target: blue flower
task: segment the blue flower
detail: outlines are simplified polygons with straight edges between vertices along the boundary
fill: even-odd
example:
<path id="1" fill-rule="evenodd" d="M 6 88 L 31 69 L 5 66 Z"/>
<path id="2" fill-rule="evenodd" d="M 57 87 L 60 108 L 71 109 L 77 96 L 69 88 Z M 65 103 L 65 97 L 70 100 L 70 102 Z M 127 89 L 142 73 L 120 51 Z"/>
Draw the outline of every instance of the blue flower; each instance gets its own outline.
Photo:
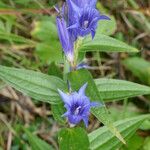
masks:
<path id="1" fill-rule="evenodd" d="M 66 0 L 66 3 L 63 5 L 62 10 L 58 10 L 60 9 L 57 7 L 55 7 L 56 11 L 60 14 L 58 15 L 56 20 L 58 33 L 59 38 L 64 52 L 69 62 L 73 65 L 75 64 L 76 65 L 75 59 L 74 61 L 74 56 L 76 53 L 74 47 L 74 45 L 79 36 L 83 37 L 91 33 L 92 37 L 93 38 L 94 38 L 97 26 L 99 20 L 109 20 L 109 17 L 105 16 L 106 15 L 101 15 L 97 9 L 95 9 L 97 0 Z"/>
<path id="2" fill-rule="evenodd" d="M 67 28 L 66 21 L 65 22 L 64 18 L 58 16 L 56 20 L 58 33 L 59 38 L 65 54 L 68 60 L 68 61 L 73 62 L 74 58 L 73 41 L 72 41 Z"/>
<path id="3" fill-rule="evenodd" d="M 81 36 L 83 37 L 89 34 L 90 32 L 92 36 L 92 38 L 94 38 L 97 27 L 98 21 L 101 20 L 110 20 L 107 16 L 103 15 L 100 15 L 99 11 L 94 8 L 89 7 L 85 8 L 81 11 L 81 12 L 78 17 L 78 27 L 77 31 L 80 37 Z"/>
<path id="4" fill-rule="evenodd" d="M 82 6 L 82 1 L 85 1 L 83 0 L 82 0 L 80 4 L 77 0 L 75 3 L 71 0 L 67 0 L 69 12 L 68 16 L 70 16 L 69 23 L 69 27 L 71 34 L 72 32 L 77 39 L 78 36 L 82 36 L 83 37 L 91 33 L 92 37 L 93 38 L 94 38 L 97 26 L 99 20 L 110 20 L 110 18 L 104 15 L 101 15 L 98 10 L 93 7 L 92 6 L 95 6 L 95 2 L 97 1 L 92 1 L 88 3 L 90 4 L 83 7 L 79 7 L 79 5 Z M 91 4 L 91 7 L 90 5 Z"/>
<path id="5" fill-rule="evenodd" d="M 97 0 L 72 0 L 77 6 L 82 8 L 85 7 L 89 6 L 93 7 L 97 6 L 96 5 Z"/>
<path id="6" fill-rule="evenodd" d="M 80 88 L 78 92 L 73 92 L 70 94 L 66 94 L 60 90 L 58 90 L 59 93 L 62 99 L 65 104 L 64 106 L 67 110 L 68 111 L 61 116 L 66 117 L 67 117 L 68 120 L 70 124 L 76 125 L 77 124 L 82 120 L 83 120 L 87 128 L 88 124 L 88 120 L 90 113 L 90 108 L 93 107 L 99 106 L 102 104 L 100 103 L 94 102 L 90 102 L 90 100 L 85 94 L 85 90 L 87 86 L 87 83 L 85 84 Z"/>

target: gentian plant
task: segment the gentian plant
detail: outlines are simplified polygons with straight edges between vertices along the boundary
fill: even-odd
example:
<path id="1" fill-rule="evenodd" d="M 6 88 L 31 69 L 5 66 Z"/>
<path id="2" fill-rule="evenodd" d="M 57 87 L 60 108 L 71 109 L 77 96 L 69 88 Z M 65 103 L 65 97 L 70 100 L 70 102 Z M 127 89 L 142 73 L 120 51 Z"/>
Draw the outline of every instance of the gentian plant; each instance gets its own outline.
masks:
<path id="1" fill-rule="evenodd" d="M 110 20 L 110 18 L 104 15 L 101 15 L 99 11 L 95 8 L 96 6 L 96 1 L 85 1 L 81 0 L 80 2 L 78 1 L 67 0 L 60 12 L 58 11 L 60 10 L 56 8 L 57 11 L 59 12 L 59 15 L 56 20 L 57 22 L 57 26 L 59 38 L 65 54 L 67 58 L 70 63 L 72 68 L 75 68 L 77 65 L 78 52 L 77 50 L 79 41 L 81 37 L 84 37 L 88 35 L 89 34 L 91 34 L 92 38 L 92 40 L 95 36 L 98 21 L 103 20 Z"/>
<path id="2" fill-rule="evenodd" d="M 139 51 L 135 48 L 130 46 L 122 42 L 107 35 L 103 32 L 98 32 L 97 27 L 110 29 L 107 25 L 107 23 L 112 21 L 108 15 L 101 14 L 96 7 L 97 0 L 66 0 L 62 7 L 54 6 L 57 14 L 56 19 L 56 27 L 58 35 L 63 51 L 63 71 L 57 66 L 51 66 L 49 73 L 50 75 L 30 70 L 14 68 L 10 67 L 0 66 L 0 78 L 15 89 L 29 96 L 35 100 L 42 101 L 51 105 L 51 110 L 54 118 L 60 126 L 60 130 L 57 136 L 58 136 L 59 150 L 111 150 L 118 149 L 121 145 L 126 143 L 125 140 L 129 138 L 133 134 L 140 124 L 148 116 L 141 116 L 137 118 L 126 119 L 115 123 L 111 120 L 111 115 L 108 111 L 104 102 L 124 99 L 143 94 L 148 94 L 147 92 L 143 92 L 147 88 L 138 84 L 120 80 L 94 79 L 88 70 L 89 66 L 84 62 L 85 54 L 90 51 L 99 53 L 100 52 L 125 52 L 134 53 Z M 29 139 L 33 146 L 33 150 L 36 149 L 43 150 L 54 149 L 44 141 L 32 135 L 26 129 L 24 130 L 29 137 Z M 98 129 L 88 130 L 89 124 L 96 120 L 104 124 L 104 127 L 99 127 Z M 62 76 L 56 71 L 58 71 L 64 74 Z M 126 91 L 125 87 L 128 87 Z"/>
<path id="3" fill-rule="evenodd" d="M 57 16 L 56 22 L 57 24 L 58 34 L 64 53 L 70 65 L 71 69 L 80 69 L 85 66 L 81 66 L 82 64 L 77 65 L 77 60 L 78 52 L 76 44 L 78 44 L 81 37 L 84 37 L 91 33 L 92 39 L 94 39 L 97 26 L 99 20 L 110 20 L 110 18 L 104 15 L 101 15 L 97 9 L 95 8 L 96 6 L 96 1 L 90 1 L 92 2 L 84 1 L 77 1 L 67 0 L 60 12 L 58 8 L 55 9 L 59 12 L 59 16 Z M 63 116 L 67 117 L 70 124 L 77 124 L 83 119 L 84 122 L 87 128 L 88 124 L 88 117 L 90 113 L 90 107 L 95 106 L 93 102 L 92 104 L 89 99 L 85 94 L 85 88 L 88 84 L 84 84 L 81 88 L 78 93 L 76 92 L 71 93 L 68 95 L 59 90 L 59 93 L 63 100 L 65 104 L 65 109 L 66 107 L 67 111 Z"/>

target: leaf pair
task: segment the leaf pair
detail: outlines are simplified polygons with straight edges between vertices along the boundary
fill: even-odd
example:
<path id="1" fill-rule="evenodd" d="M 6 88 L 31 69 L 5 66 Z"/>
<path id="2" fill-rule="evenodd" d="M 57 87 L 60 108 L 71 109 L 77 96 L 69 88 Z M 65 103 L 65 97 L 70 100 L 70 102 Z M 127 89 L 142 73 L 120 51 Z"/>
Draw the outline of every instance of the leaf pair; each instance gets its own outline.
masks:
<path id="1" fill-rule="evenodd" d="M 61 102 L 57 91 L 58 88 L 63 90 L 66 91 L 67 87 L 64 81 L 59 78 L 54 76 L 50 76 L 42 73 L 29 70 L 13 68 L 8 67 L 0 66 L 0 78 L 4 81 L 11 85 L 13 87 L 22 92 L 35 99 L 45 102 L 57 104 Z M 105 101 L 120 100 L 122 99 L 140 95 L 149 94 L 150 94 L 150 87 L 145 86 L 127 81 L 110 79 L 96 79 L 95 82 L 100 94 L 101 98 Z M 75 81 L 76 83 L 81 84 L 80 81 Z M 85 76 L 86 75 L 82 76 L 85 77 Z M 77 86 L 76 89 L 78 88 Z"/>
<path id="2" fill-rule="evenodd" d="M 2 79 L 15 88 L 20 91 L 38 100 L 46 102 L 53 104 L 60 104 L 61 102 L 60 98 L 57 91 L 57 87 L 65 91 L 67 89 L 66 85 L 62 79 L 53 76 L 49 76 L 41 73 L 22 69 L 11 68 L 2 66 L 0 66 L 0 78 Z M 117 85 L 116 82 L 120 83 L 118 87 L 123 89 L 124 85 L 130 85 L 128 89 L 131 92 L 129 93 L 133 92 L 133 94 L 129 95 L 128 93 L 124 91 L 117 95 L 118 90 L 116 90 L 112 91 L 112 88 L 107 88 L 103 88 L 105 89 L 102 93 L 101 87 L 99 91 L 98 90 L 89 72 L 85 70 L 78 70 L 80 71 L 71 72 L 68 76 L 69 81 L 71 82 L 71 86 L 73 90 L 77 90 L 86 82 L 88 82 L 87 95 L 88 96 L 89 96 L 91 100 L 96 101 L 101 101 L 102 103 L 102 99 L 107 100 L 107 95 L 109 95 L 105 93 L 109 93 L 109 89 L 111 93 L 115 92 L 114 93 L 112 99 L 117 99 L 124 98 L 132 96 L 144 94 L 148 94 L 149 92 L 149 88 L 145 86 L 143 86 L 125 81 L 119 81 L 117 80 L 109 82 L 105 79 L 99 79 L 104 81 L 105 82 L 105 86 L 103 87 L 107 87 L 107 84 L 111 85 L 116 84 L 115 85 L 117 89 Z M 102 108 L 94 108 L 92 109 L 92 113 L 97 117 L 99 121 L 103 122 L 109 128 L 111 132 L 117 136 L 120 140 L 124 141 L 119 133 L 113 125 L 109 115 L 105 107 L 100 107 Z M 63 105 L 61 105 L 59 110 L 61 110 L 59 112 L 55 113 L 57 119 L 60 119 L 61 114 L 60 114 L 62 111 Z M 140 88 L 142 90 L 137 90 L 136 86 Z M 53 107 L 54 113 L 56 109 L 56 108 Z M 95 82 L 99 85 L 97 81 L 99 80 L 95 80 Z"/>
<path id="3" fill-rule="evenodd" d="M 80 128 L 72 128 L 68 129 L 66 128 L 62 129 L 59 133 L 58 142 L 59 140 L 59 149 L 62 150 L 70 149 L 73 150 L 81 150 L 79 149 L 86 150 L 90 149 L 93 150 L 115 150 L 121 147 L 122 145 L 122 143 L 110 132 L 106 126 L 104 126 L 94 131 L 87 135 L 84 129 Z M 121 133 L 125 140 L 129 140 L 129 138 L 133 135 L 140 125 L 144 120 L 150 118 L 150 115 L 142 115 L 136 117 L 130 118 L 123 120 L 115 122 L 114 125 L 119 131 Z M 27 134 L 28 140 L 32 149 L 33 150 L 53 150 L 53 148 L 44 141 L 36 136 L 37 135 L 34 135 L 26 129 L 24 129 L 25 133 Z"/>

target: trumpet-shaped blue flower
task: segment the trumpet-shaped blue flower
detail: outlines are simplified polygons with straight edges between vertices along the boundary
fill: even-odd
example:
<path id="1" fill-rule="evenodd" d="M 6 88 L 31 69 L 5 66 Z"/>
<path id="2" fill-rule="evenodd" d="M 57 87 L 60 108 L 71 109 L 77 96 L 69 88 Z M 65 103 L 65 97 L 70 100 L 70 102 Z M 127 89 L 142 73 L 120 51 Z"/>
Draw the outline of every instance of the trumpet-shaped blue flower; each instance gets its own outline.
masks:
<path id="1" fill-rule="evenodd" d="M 74 55 L 73 46 L 73 41 L 72 41 L 67 28 L 66 21 L 65 22 L 64 18 L 59 17 L 58 16 L 56 20 L 57 24 L 58 35 L 62 46 L 65 54 L 67 58 L 70 62 L 73 62 Z"/>
<path id="2" fill-rule="evenodd" d="M 110 18 L 104 15 L 101 15 L 98 10 L 93 7 L 92 6 L 95 6 L 96 2 L 95 0 L 93 1 L 91 0 L 91 2 L 83 7 L 78 7 L 82 5 L 82 1 L 84 1 L 85 0 L 81 0 L 81 2 L 80 4 L 77 0 L 75 3 L 71 0 L 67 0 L 69 12 L 68 16 L 70 16 L 69 19 L 69 28 L 71 31 L 76 37 L 81 36 L 83 37 L 91 33 L 92 37 L 93 38 L 94 38 L 97 26 L 99 20 L 110 20 Z M 91 4 L 91 7 L 90 5 Z"/>
<path id="3" fill-rule="evenodd" d="M 94 38 L 97 26 L 99 20 L 109 20 L 109 17 L 105 16 L 106 15 L 101 15 L 97 9 L 95 9 L 96 4 L 97 0 L 66 0 L 66 4 L 64 4 L 61 11 L 57 8 L 55 9 L 59 12 L 60 16 L 58 16 L 56 20 L 59 38 L 64 52 L 68 60 L 73 64 L 72 62 L 74 61 L 74 43 L 78 38 L 79 36 L 83 37 L 91 33 L 92 37 L 93 38 Z"/>
<path id="4" fill-rule="evenodd" d="M 88 120 L 90 112 L 90 109 L 91 107 L 100 106 L 100 103 L 94 102 L 90 102 L 90 100 L 85 94 L 85 90 L 87 86 L 87 83 L 85 84 L 80 88 L 78 92 L 74 92 L 70 94 L 67 94 L 63 92 L 60 90 L 58 90 L 59 93 L 62 99 L 65 104 L 64 106 L 67 110 L 67 112 L 63 114 L 63 117 L 67 117 L 68 120 L 70 124 L 76 125 L 77 124 L 82 120 L 83 120 L 87 128 L 88 124 Z"/>

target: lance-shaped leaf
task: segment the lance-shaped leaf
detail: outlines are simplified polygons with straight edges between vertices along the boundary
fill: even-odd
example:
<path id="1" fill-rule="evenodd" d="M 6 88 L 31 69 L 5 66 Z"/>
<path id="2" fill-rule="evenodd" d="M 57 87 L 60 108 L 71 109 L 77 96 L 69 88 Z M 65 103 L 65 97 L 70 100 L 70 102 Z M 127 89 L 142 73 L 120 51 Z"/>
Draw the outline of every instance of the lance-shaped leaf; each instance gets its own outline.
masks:
<path id="1" fill-rule="evenodd" d="M 109 130 L 106 126 L 103 127 L 98 129 L 89 134 L 90 148 L 93 150 L 115 150 L 119 148 L 122 144 Z M 114 123 L 115 126 L 120 132 L 124 138 L 124 139 L 129 140 L 130 136 L 131 138 L 132 136 L 139 127 L 144 120 L 150 118 L 150 115 L 141 115 L 143 116 L 139 116 L 122 120 L 118 121 Z"/>
<path id="2" fill-rule="evenodd" d="M 134 53 L 139 51 L 136 48 L 132 47 L 121 41 L 120 41 L 108 36 L 100 34 L 98 34 L 98 36 L 97 34 L 93 40 L 89 37 L 85 38 L 82 43 L 79 47 L 79 51 L 81 52 L 94 51 L 111 52 L 129 52 Z"/>
<path id="3" fill-rule="evenodd" d="M 79 149 L 85 150 L 89 150 L 89 141 L 86 131 L 82 128 L 66 128 L 62 129 L 59 133 L 58 139 L 59 145 L 59 149 L 62 150 L 81 150 Z"/>
<path id="4" fill-rule="evenodd" d="M 91 101 L 95 101 L 103 103 L 103 101 L 99 94 L 98 90 L 91 75 L 87 70 L 81 69 L 82 70 L 75 71 L 68 74 L 68 78 L 71 84 L 73 91 L 77 91 L 83 84 L 88 83 L 88 85 L 86 89 L 86 94 L 90 99 Z M 124 140 L 118 131 L 113 125 L 111 118 L 105 106 L 101 106 L 103 107 L 96 107 L 91 109 L 91 112 L 96 116 L 98 120 L 102 122 L 108 127 L 110 131 L 124 143 L 126 142 Z"/>
<path id="5" fill-rule="evenodd" d="M 12 68 L 8 67 L 0 66 L 0 78 L 13 87 L 18 90 L 22 92 L 35 99 L 46 102 L 56 104 L 61 102 L 57 90 L 58 88 L 64 90 L 66 89 L 66 86 L 64 82 L 59 78 L 54 76 L 50 76 L 39 72 L 29 70 Z"/>
<path id="6" fill-rule="evenodd" d="M 101 96 L 104 101 L 110 101 L 119 100 L 123 99 L 137 96 L 142 95 L 149 95 L 150 93 L 150 87 L 146 86 L 131 82 L 122 80 L 110 79 L 106 79 L 102 78 L 100 79 L 96 79 L 95 82 L 99 91 L 100 96 Z"/>
<path id="7" fill-rule="evenodd" d="M 51 17 L 49 17 L 47 18 L 39 21 L 39 20 L 34 22 L 34 27 L 32 31 L 31 32 L 31 36 L 32 34 L 33 38 L 40 40 L 40 41 L 48 44 L 49 42 L 49 45 L 51 45 L 50 42 L 51 44 L 53 40 L 54 41 L 58 40 L 58 37 L 57 30 L 56 26 Z"/>

